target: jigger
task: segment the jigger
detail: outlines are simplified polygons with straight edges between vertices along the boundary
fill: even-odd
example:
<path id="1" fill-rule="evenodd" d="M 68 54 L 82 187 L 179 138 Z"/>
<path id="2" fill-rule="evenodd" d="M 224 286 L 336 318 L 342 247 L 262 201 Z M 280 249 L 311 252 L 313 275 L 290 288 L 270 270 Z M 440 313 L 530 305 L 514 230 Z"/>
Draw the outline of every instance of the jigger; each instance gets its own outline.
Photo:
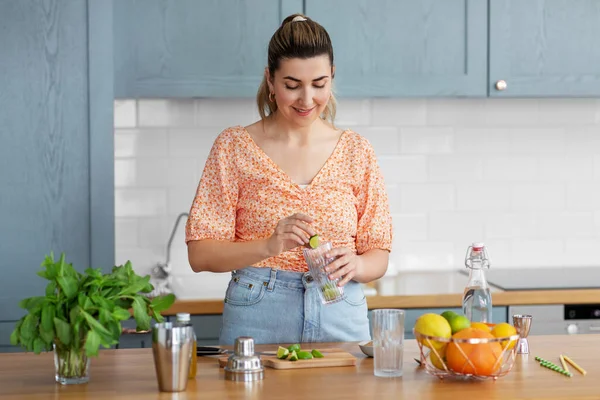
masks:
<path id="1" fill-rule="evenodd" d="M 517 354 L 529 354 L 529 346 L 528 342 L 527 337 L 530 331 L 532 319 L 531 315 L 517 315 L 513 315 L 513 324 L 517 331 L 520 336 L 517 346 Z"/>

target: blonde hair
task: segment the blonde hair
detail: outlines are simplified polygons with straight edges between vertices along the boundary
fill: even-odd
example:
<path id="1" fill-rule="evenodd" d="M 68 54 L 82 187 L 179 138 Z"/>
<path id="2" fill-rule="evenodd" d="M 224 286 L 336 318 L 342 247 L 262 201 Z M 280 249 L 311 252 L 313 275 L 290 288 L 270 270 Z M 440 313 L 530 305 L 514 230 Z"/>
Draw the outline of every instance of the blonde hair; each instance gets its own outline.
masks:
<path id="1" fill-rule="evenodd" d="M 278 70 L 281 60 L 296 58 L 306 59 L 323 55 L 327 55 L 333 68 L 333 47 L 328 33 L 320 24 L 301 14 L 293 14 L 284 19 L 281 25 L 273 35 L 268 45 L 268 69 L 271 76 Z M 270 98 L 270 92 L 266 78 L 264 76 L 257 93 L 257 101 L 258 111 L 263 121 L 277 110 L 277 103 Z M 336 115 L 336 102 L 332 88 L 332 92 L 326 108 L 323 113 L 322 118 L 330 121 L 332 125 Z"/>

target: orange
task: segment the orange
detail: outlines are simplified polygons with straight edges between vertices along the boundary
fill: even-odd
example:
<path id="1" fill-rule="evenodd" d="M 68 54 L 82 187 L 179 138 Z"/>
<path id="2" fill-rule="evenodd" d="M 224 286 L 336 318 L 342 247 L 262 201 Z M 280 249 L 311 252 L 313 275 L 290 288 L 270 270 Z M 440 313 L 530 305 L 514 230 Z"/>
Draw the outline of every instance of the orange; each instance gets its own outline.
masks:
<path id="1" fill-rule="evenodd" d="M 472 328 L 478 329 L 486 332 L 490 332 L 491 328 L 485 323 L 479 322 L 472 322 L 470 326 Z"/>
<path id="2" fill-rule="evenodd" d="M 458 373 L 484 376 L 488 376 L 497 372 L 502 364 L 502 348 L 500 343 L 483 343 L 479 344 L 461 343 L 452 342 L 447 346 L 446 353 L 446 363 L 449 368 Z M 452 339 L 487 338 L 492 340 L 494 337 L 491 333 L 475 328 L 466 328 L 453 335 Z"/>
<path id="3" fill-rule="evenodd" d="M 516 328 L 508 323 L 498 323 L 491 331 L 492 335 L 497 338 L 503 338 L 515 335 L 517 334 Z M 515 347 L 517 340 L 504 340 L 501 342 L 501 348 L 509 350 Z"/>

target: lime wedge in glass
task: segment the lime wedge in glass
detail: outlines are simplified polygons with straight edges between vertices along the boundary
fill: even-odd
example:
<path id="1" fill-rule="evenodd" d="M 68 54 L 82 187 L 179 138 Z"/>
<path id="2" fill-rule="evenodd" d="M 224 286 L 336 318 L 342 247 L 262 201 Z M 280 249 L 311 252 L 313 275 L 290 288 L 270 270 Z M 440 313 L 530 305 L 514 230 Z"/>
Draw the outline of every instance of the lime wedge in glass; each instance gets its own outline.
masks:
<path id="1" fill-rule="evenodd" d="M 324 358 L 324 355 L 318 350 L 317 349 L 313 349 L 311 353 L 314 358 Z"/>
<path id="2" fill-rule="evenodd" d="M 280 359 L 286 359 L 289 354 L 289 350 L 286 348 L 279 346 L 277 352 L 277 358 Z"/>
<path id="3" fill-rule="evenodd" d="M 310 248 L 315 249 L 319 246 L 319 237 L 318 235 L 314 235 L 309 238 L 309 243 L 308 243 Z"/>

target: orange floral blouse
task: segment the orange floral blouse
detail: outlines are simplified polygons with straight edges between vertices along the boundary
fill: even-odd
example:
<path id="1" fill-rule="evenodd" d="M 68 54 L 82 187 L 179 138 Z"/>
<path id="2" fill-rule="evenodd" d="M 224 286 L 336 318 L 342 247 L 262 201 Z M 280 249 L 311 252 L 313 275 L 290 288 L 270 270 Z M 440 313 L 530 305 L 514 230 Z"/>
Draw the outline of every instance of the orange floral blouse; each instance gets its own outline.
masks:
<path id="1" fill-rule="evenodd" d="M 344 246 L 360 254 L 372 249 L 382 249 L 391 251 L 392 235 L 392 223 L 384 180 L 380 171 L 373 148 L 367 140 L 351 130 L 344 131 L 334 151 L 310 184 L 304 188 L 292 181 L 286 173 L 277 166 L 255 142 L 243 126 L 226 128 L 215 140 L 202 174 L 186 225 L 186 241 L 209 239 L 242 242 L 266 238 L 271 235 L 278 221 L 296 212 L 302 212 L 314 218 L 312 225 L 319 234 L 321 241 L 331 241 L 334 248 Z M 300 246 L 252 265 L 305 273 L 308 269 Z"/>

